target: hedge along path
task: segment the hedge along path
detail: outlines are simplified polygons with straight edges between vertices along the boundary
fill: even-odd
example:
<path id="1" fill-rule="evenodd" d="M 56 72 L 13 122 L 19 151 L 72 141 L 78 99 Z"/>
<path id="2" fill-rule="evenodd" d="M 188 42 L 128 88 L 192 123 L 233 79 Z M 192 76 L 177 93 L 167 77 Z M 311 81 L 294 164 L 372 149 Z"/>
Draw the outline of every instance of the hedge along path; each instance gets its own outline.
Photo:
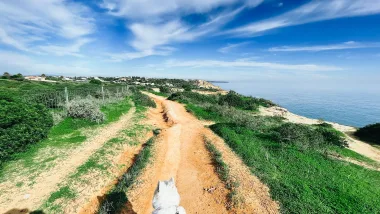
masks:
<path id="1" fill-rule="evenodd" d="M 203 126 L 202 122 L 197 119 L 186 111 L 183 105 L 172 101 L 166 100 L 161 97 L 149 94 L 156 102 L 161 111 L 157 112 L 156 115 L 151 115 L 152 119 L 156 119 L 163 129 L 155 144 L 155 154 L 153 163 L 144 170 L 137 182 L 127 194 L 134 212 L 139 213 L 152 213 L 152 202 L 153 196 L 158 180 L 166 180 L 173 176 L 181 198 L 180 205 L 184 207 L 187 213 L 230 213 L 234 212 L 243 213 L 251 213 L 257 211 L 257 213 L 278 213 L 278 205 L 270 198 L 267 187 L 251 174 L 249 170 L 231 150 L 227 150 L 228 146 L 221 143 L 217 147 L 223 154 L 230 169 L 233 176 L 240 176 L 241 185 L 239 189 L 248 188 L 243 192 L 242 196 L 251 196 L 250 200 L 245 200 L 246 207 L 236 210 L 228 210 L 229 204 L 227 198 L 230 191 L 225 188 L 225 184 L 221 181 L 215 171 L 212 160 L 208 151 L 205 146 L 204 136 L 211 136 L 215 137 L 211 131 Z M 248 194 L 253 191 L 255 194 Z"/>
<path id="2" fill-rule="evenodd" d="M 59 160 L 59 163 L 43 172 L 39 174 L 31 185 L 25 185 L 17 189 L 15 181 L 21 180 L 17 178 L 10 179 L 0 184 L 0 190 L 1 194 L 0 199 L 0 213 L 6 212 L 12 209 L 23 209 L 34 210 L 41 206 L 44 201 L 48 198 L 53 191 L 57 190 L 59 184 L 62 180 L 66 179 L 68 175 L 74 173 L 77 168 L 87 161 L 87 159 L 105 143 L 117 135 L 122 130 L 129 126 L 131 119 L 135 112 L 135 107 L 132 107 L 127 114 L 122 115 L 119 120 L 108 125 L 95 129 L 94 133 L 96 134 L 74 149 L 63 160 Z"/>

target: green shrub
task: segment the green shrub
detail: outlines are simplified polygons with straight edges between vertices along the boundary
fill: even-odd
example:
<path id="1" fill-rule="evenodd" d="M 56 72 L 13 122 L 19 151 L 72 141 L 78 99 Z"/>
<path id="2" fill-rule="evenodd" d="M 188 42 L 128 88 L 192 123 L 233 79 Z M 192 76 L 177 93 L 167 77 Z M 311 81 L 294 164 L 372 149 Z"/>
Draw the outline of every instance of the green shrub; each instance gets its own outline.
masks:
<path id="1" fill-rule="evenodd" d="M 135 90 L 132 96 L 132 98 L 136 105 L 144 106 L 147 107 L 151 107 L 155 108 L 156 106 L 155 102 L 147 95 L 146 95 L 142 93 L 138 90 Z"/>
<path id="2" fill-rule="evenodd" d="M 171 92 L 169 87 L 161 86 L 160 85 L 159 89 L 161 93 L 170 93 Z"/>
<path id="3" fill-rule="evenodd" d="M 324 122 L 321 123 L 316 125 L 316 126 L 328 128 L 333 128 L 333 126 L 331 124 Z"/>
<path id="4" fill-rule="evenodd" d="M 102 83 L 103 82 L 97 79 L 92 79 L 88 82 L 92 84 L 101 85 Z"/>
<path id="5" fill-rule="evenodd" d="M 192 86 L 189 84 L 183 84 L 182 87 L 184 90 L 185 91 L 190 92 L 192 90 Z"/>
<path id="6" fill-rule="evenodd" d="M 52 116 L 51 115 L 44 106 L 37 104 L 28 104 L 15 97 L 1 93 L 0 94 L 0 164 L 4 163 L 5 160 L 10 159 L 13 154 L 25 151 L 28 146 L 46 138 L 49 131 L 53 124 Z"/>
<path id="7" fill-rule="evenodd" d="M 380 123 L 375 123 L 377 124 L 371 124 L 366 126 L 359 129 L 355 132 L 355 136 L 356 136 L 365 141 L 367 141 L 371 143 L 380 145 Z"/>
<path id="8" fill-rule="evenodd" d="M 89 120 L 95 122 L 99 123 L 104 121 L 105 119 L 105 115 L 100 110 L 100 108 L 95 99 L 88 97 L 86 98 L 76 98 L 70 101 L 69 102 L 67 106 L 67 114 L 69 117 L 76 118 L 81 118 Z"/>
<path id="9" fill-rule="evenodd" d="M 303 149 L 312 148 L 317 149 L 326 148 L 326 146 L 332 145 L 344 147 L 348 145 L 341 133 L 333 129 L 329 128 L 319 127 L 315 128 L 315 127 L 309 125 L 290 123 L 285 123 L 280 126 L 273 129 L 272 135 L 273 139 L 283 144 L 288 145 L 294 145 L 298 147 Z"/>
<path id="10" fill-rule="evenodd" d="M 207 104 L 205 103 L 212 104 L 217 104 L 218 102 L 218 97 L 214 95 L 205 95 L 194 92 L 185 91 L 183 92 L 177 92 L 168 97 L 169 100 L 178 101 L 184 103 L 188 103 L 190 102 L 196 104 Z"/>
<path id="11" fill-rule="evenodd" d="M 227 105 L 235 107 L 240 109 L 247 110 L 256 111 L 260 105 L 266 107 L 275 106 L 275 104 L 271 101 L 260 98 L 248 97 L 240 95 L 234 91 L 230 91 L 227 95 L 221 95 L 219 100 L 219 104 L 222 105 Z"/>

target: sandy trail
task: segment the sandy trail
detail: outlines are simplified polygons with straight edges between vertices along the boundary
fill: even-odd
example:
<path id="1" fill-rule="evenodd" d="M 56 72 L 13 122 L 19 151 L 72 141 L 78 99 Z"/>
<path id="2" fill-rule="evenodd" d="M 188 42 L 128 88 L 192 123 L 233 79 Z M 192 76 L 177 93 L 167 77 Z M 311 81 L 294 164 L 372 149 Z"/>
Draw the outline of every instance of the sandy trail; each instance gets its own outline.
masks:
<path id="1" fill-rule="evenodd" d="M 187 112 L 181 104 L 167 100 L 161 97 L 149 94 L 156 102 L 158 106 L 157 112 L 150 117 L 162 128 L 162 132 L 158 137 L 155 144 L 155 154 L 154 161 L 144 170 L 137 183 L 128 193 L 128 197 L 135 213 L 150 213 L 153 211 L 152 204 L 152 200 L 155 189 L 159 180 L 166 180 L 172 177 L 175 179 L 178 190 L 181 197 L 181 201 L 180 205 L 184 207 L 188 213 L 230 213 L 234 211 L 227 209 L 227 195 L 229 192 L 221 181 L 216 173 L 209 154 L 205 146 L 204 135 L 215 137 L 211 131 L 203 126 L 202 122 Z M 255 207 L 248 206 L 239 213 L 276 213 L 278 208 L 276 203 L 271 200 L 267 188 L 262 188 L 264 191 L 264 199 L 256 197 Z M 254 180 L 247 167 L 243 173 L 246 177 L 240 179 L 246 179 L 261 184 L 259 180 Z M 269 206 L 273 206 L 273 209 L 263 209 L 260 204 L 264 204 Z M 243 186 L 243 187 L 249 188 L 246 192 L 250 191 L 258 185 Z M 211 192 L 205 191 L 205 188 L 210 188 L 215 187 L 215 191 Z M 235 163 L 244 164 L 234 155 Z M 266 200 L 267 203 L 259 203 Z M 231 150 L 229 155 L 233 154 Z"/>
<path id="2" fill-rule="evenodd" d="M 335 129 L 345 133 L 347 141 L 349 145 L 349 149 L 378 162 L 380 162 L 380 150 L 374 147 L 369 144 L 362 141 L 356 139 L 352 137 L 352 133 L 356 132 L 356 128 L 349 126 L 342 125 L 337 123 L 327 122 L 332 125 Z M 309 124 L 309 125 L 314 124 L 318 124 L 321 122 L 318 120 L 309 118 L 294 114 L 283 108 L 279 107 L 272 107 L 268 108 L 260 107 L 260 114 L 266 116 L 281 116 L 285 118 L 290 122 L 294 123 Z"/>
<path id="3" fill-rule="evenodd" d="M 117 121 L 101 128 L 97 132 L 98 134 L 85 141 L 79 148 L 77 148 L 61 162 L 50 169 L 40 174 L 36 179 L 34 184 L 29 186 L 25 185 L 20 188 L 14 188 L 15 183 L 11 180 L 0 184 L 1 197 L 0 198 L 0 213 L 3 213 L 14 208 L 17 209 L 25 209 L 34 210 L 41 206 L 43 202 L 47 199 L 52 192 L 57 190 L 58 184 L 71 174 L 80 166 L 97 150 L 102 147 L 103 144 L 117 135 L 122 130 L 130 125 L 130 121 L 135 111 L 134 106 L 128 113 L 124 115 Z"/>

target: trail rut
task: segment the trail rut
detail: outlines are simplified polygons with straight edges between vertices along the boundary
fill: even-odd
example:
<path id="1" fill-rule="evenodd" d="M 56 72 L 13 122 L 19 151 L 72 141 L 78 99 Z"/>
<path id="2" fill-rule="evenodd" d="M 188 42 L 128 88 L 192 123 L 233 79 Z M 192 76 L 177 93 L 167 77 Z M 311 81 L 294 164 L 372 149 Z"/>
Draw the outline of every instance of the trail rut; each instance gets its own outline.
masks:
<path id="1" fill-rule="evenodd" d="M 215 137 L 211 131 L 207 128 L 197 119 L 193 115 L 189 114 L 181 104 L 167 100 L 161 97 L 149 94 L 154 99 L 157 104 L 158 108 L 155 113 L 150 115 L 155 124 L 162 128 L 162 132 L 158 137 L 155 143 L 155 153 L 153 162 L 144 170 L 138 181 L 127 194 L 134 212 L 143 214 L 153 212 L 152 199 L 158 181 L 174 178 L 181 198 L 180 205 L 184 207 L 188 213 L 278 213 L 278 205 L 270 198 L 267 187 L 261 183 L 258 179 L 251 175 L 247 167 L 243 168 L 245 171 L 239 175 L 246 176 L 239 179 L 247 179 L 250 185 L 243 185 L 242 188 L 259 188 L 255 189 L 246 190 L 246 192 L 252 191 L 255 193 L 249 195 L 254 198 L 246 201 L 245 208 L 237 210 L 227 210 L 228 204 L 227 196 L 229 192 L 216 173 L 210 156 L 205 146 L 204 135 Z M 228 163 L 235 164 L 243 164 L 231 150 L 229 156 L 233 156 L 235 162 L 229 160 Z M 216 188 L 211 192 L 205 191 L 209 188 Z M 262 194 L 255 194 L 260 191 Z"/>

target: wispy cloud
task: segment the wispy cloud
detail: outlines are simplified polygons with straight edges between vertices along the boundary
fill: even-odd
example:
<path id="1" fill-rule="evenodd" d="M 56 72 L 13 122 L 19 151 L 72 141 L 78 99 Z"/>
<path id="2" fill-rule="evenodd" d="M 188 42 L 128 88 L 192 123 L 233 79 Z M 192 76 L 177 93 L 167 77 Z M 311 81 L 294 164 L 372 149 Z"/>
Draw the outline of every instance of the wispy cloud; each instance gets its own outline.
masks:
<path id="1" fill-rule="evenodd" d="M 63 46 L 64 45 L 47 45 L 39 46 L 38 49 L 39 49 L 44 53 L 55 54 L 53 55 L 62 56 L 68 55 L 70 56 L 83 57 L 83 56 L 80 52 L 81 47 L 95 40 L 92 39 L 84 38 L 83 39 L 79 39 L 72 44 Z"/>
<path id="2" fill-rule="evenodd" d="M 37 61 L 30 57 L 26 55 L 13 52 L 5 51 L 0 51 L 0 69 L 5 70 L 5 69 L 10 70 L 13 72 L 22 72 L 25 74 L 42 74 L 40 73 L 63 75 L 87 75 L 91 74 L 92 70 L 86 66 L 66 65 L 69 63 L 65 63 L 65 65 L 61 65 Z"/>
<path id="3" fill-rule="evenodd" d="M 250 24 L 227 31 L 226 33 L 238 36 L 253 36 L 269 30 L 285 27 L 299 25 L 314 22 L 339 18 L 370 15 L 380 13 L 380 0 L 314 0 L 309 3 L 281 15 L 261 21 L 254 22 Z"/>
<path id="4" fill-rule="evenodd" d="M 119 62 L 123 61 L 136 59 L 154 55 L 162 56 L 166 56 L 171 54 L 174 50 L 175 52 L 175 48 L 167 47 L 162 47 L 157 50 L 146 50 L 131 52 L 113 53 L 109 53 L 105 54 L 110 58 L 105 61 L 115 62 Z"/>
<path id="5" fill-rule="evenodd" d="M 128 27 L 134 37 L 129 43 L 131 47 L 136 50 L 133 52 L 127 52 L 112 54 L 111 56 L 113 61 L 128 60 L 154 55 L 168 55 L 175 50 L 171 45 L 182 42 L 188 42 L 196 40 L 218 30 L 222 26 L 233 18 L 244 8 L 241 7 L 231 11 L 225 11 L 213 16 L 205 23 L 195 26 L 188 25 L 179 19 L 160 23 L 135 22 L 129 25 Z"/>
<path id="6" fill-rule="evenodd" d="M 290 52 L 309 51 L 313 52 L 322 51 L 339 50 L 350 49 L 371 48 L 380 48 L 380 43 L 364 43 L 352 41 L 347 42 L 338 44 L 323 45 L 307 46 L 289 46 L 273 47 L 269 49 L 269 51 L 274 52 Z"/>
<path id="7" fill-rule="evenodd" d="M 228 53 L 234 49 L 235 49 L 242 46 L 249 44 L 249 42 L 240 42 L 242 43 L 228 44 L 225 46 L 218 49 L 218 52 L 225 54 Z"/>
<path id="8" fill-rule="evenodd" d="M 262 68 L 278 70 L 288 70 L 311 71 L 338 71 L 343 69 L 335 66 L 330 66 L 310 64 L 286 64 L 267 62 L 262 62 L 254 61 L 247 59 L 239 59 L 232 61 L 210 60 L 195 60 L 185 61 L 169 60 L 164 63 L 163 66 L 168 67 L 188 67 L 193 68 L 206 67 L 221 68 L 225 67 L 238 68 Z"/>
<path id="9" fill-rule="evenodd" d="M 111 15 L 129 18 L 129 19 L 146 20 L 152 21 L 158 20 L 162 20 L 164 15 L 165 16 L 169 15 L 173 16 L 184 15 L 195 13 L 204 13 L 216 8 L 226 6 L 232 6 L 238 3 L 242 4 L 247 7 L 255 7 L 264 1 L 262 0 L 194 0 L 190 1 L 186 0 L 165 0 L 161 1 L 153 0 L 138 1 L 132 0 L 103 0 L 100 6 L 108 10 Z"/>
<path id="10" fill-rule="evenodd" d="M 2 43 L 23 51 L 32 51 L 30 47 L 34 45 L 36 41 L 50 41 L 54 37 L 58 37 L 71 40 L 93 33 L 95 29 L 94 19 L 91 17 L 91 13 L 89 9 L 81 4 L 59 0 L 29 0 L 27 1 L 0 1 L 0 42 Z"/>

